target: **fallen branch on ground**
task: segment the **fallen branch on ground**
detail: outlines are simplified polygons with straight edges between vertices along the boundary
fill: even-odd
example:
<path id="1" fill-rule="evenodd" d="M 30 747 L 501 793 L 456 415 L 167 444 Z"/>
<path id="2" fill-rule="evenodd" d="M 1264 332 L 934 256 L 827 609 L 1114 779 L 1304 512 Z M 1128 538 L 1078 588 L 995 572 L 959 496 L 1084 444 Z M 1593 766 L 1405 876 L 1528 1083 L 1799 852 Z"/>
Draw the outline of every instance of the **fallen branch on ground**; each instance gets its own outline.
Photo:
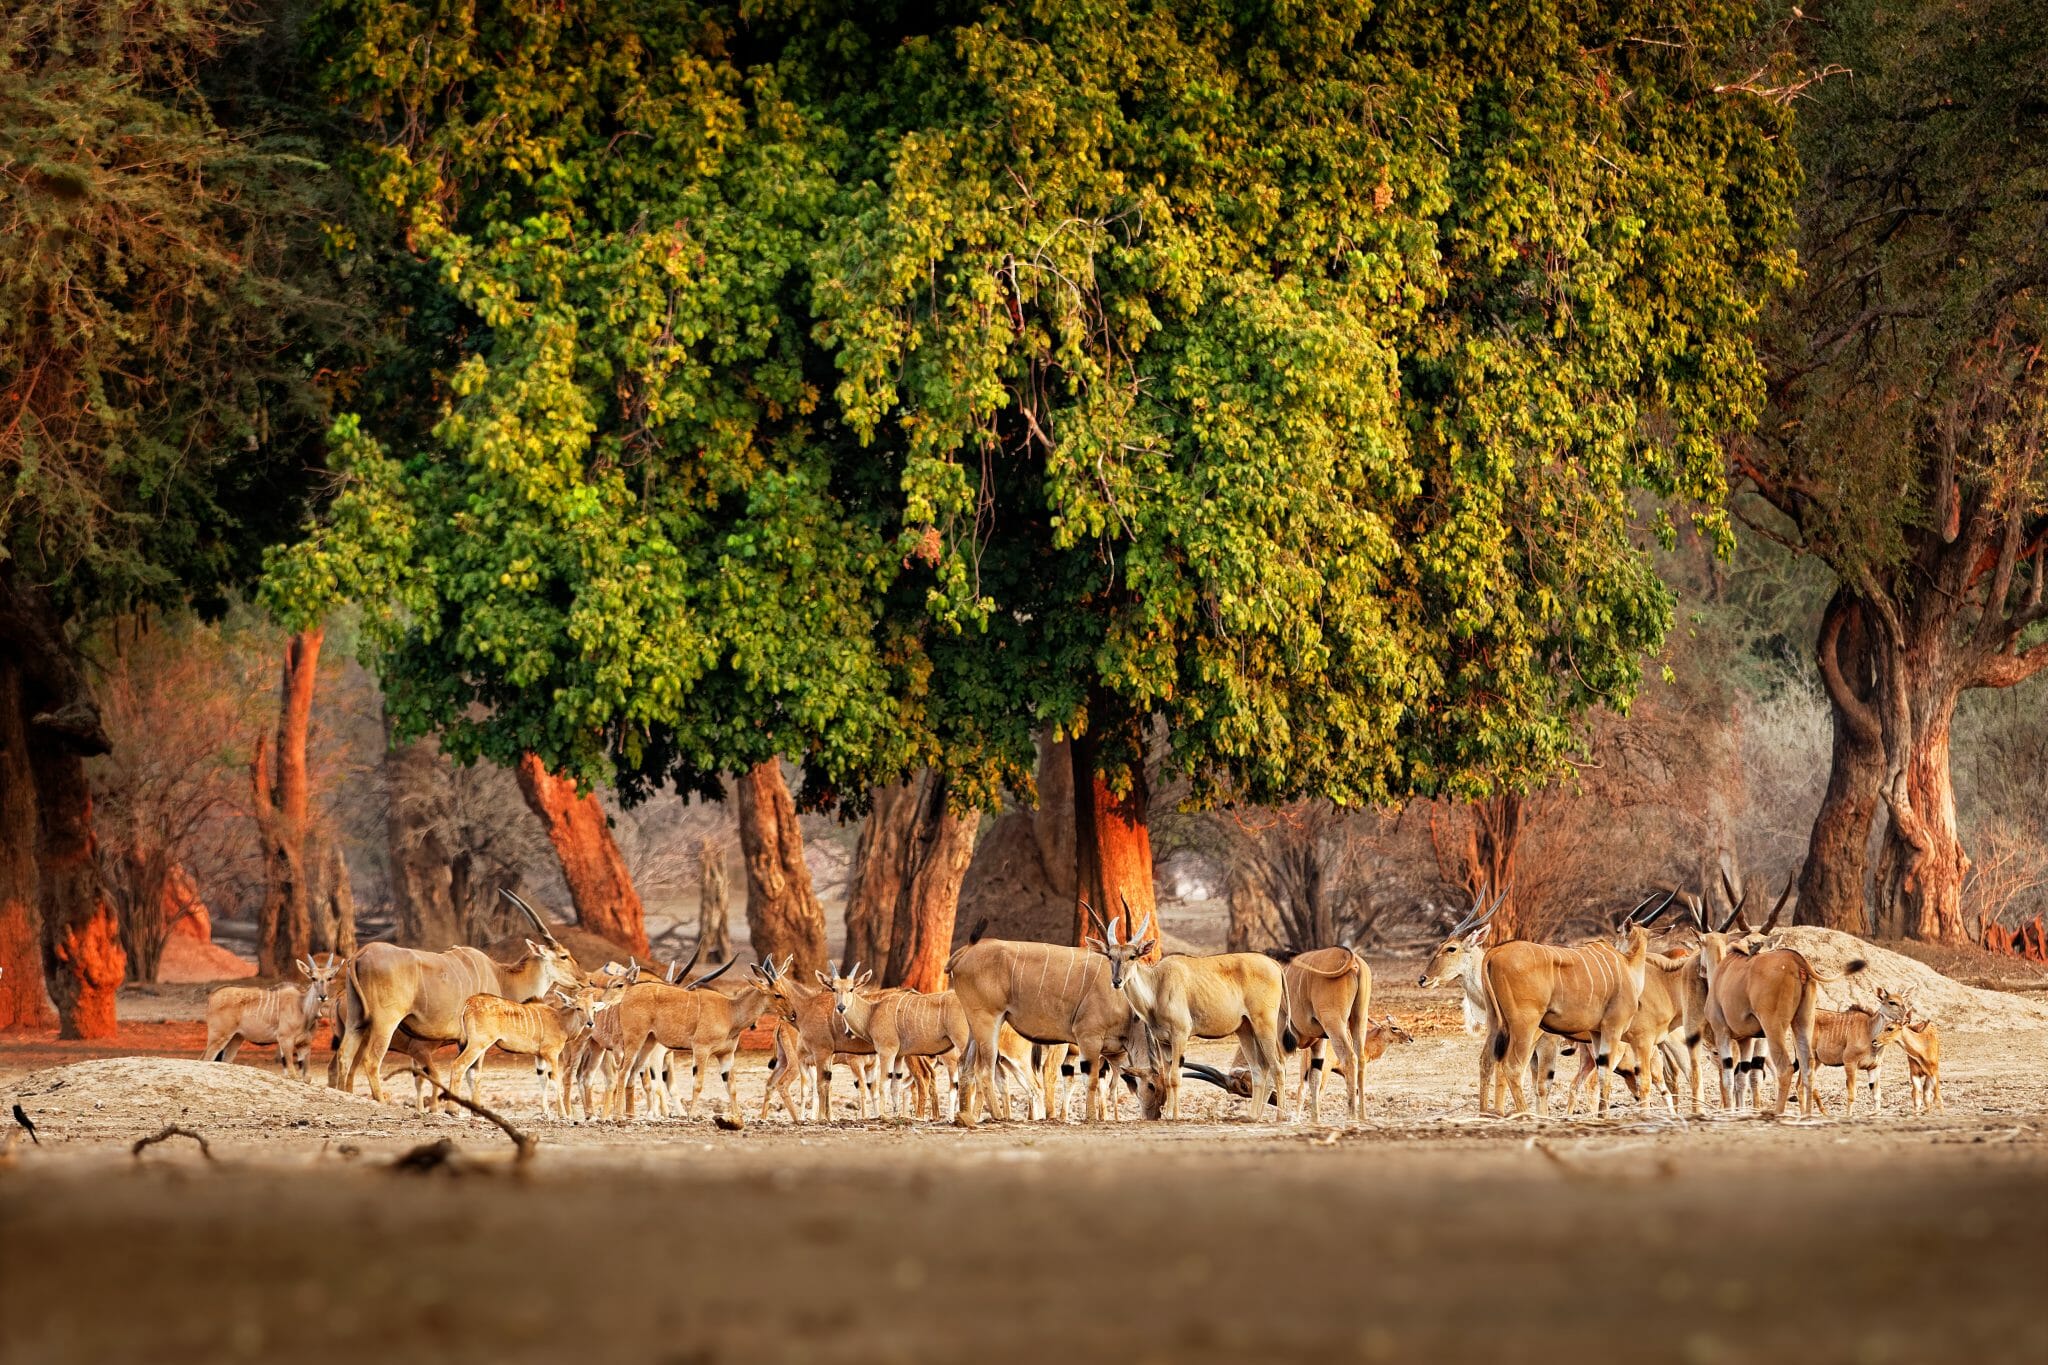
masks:
<path id="1" fill-rule="evenodd" d="M 537 1149 L 538 1139 L 519 1131 L 507 1120 L 496 1112 L 457 1094 L 430 1073 L 415 1065 L 412 1069 L 414 1075 L 423 1079 L 444 1097 L 500 1128 L 515 1145 L 515 1165 L 524 1164 Z"/>
<path id="2" fill-rule="evenodd" d="M 167 1141 L 174 1137 L 185 1137 L 197 1143 L 204 1158 L 209 1161 L 215 1160 L 208 1141 L 196 1131 L 180 1126 L 167 1124 L 157 1133 L 138 1139 L 131 1148 L 131 1155 L 139 1159 L 144 1150 L 151 1146 Z"/>

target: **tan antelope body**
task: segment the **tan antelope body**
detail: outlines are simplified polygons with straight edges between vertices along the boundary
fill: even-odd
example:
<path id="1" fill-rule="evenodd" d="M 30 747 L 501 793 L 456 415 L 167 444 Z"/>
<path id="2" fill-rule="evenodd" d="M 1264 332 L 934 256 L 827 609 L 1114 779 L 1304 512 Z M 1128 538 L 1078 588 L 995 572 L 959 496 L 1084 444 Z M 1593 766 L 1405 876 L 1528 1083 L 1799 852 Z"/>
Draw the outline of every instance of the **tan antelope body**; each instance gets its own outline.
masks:
<path id="1" fill-rule="evenodd" d="M 1480 1109 L 1488 1114 L 1505 1110 L 1507 1091 L 1493 1057 L 1491 1017 L 1481 968 L 1486 952 L 1483 942 L 1492 919 L 1507 896 L 1505 891 L 1488 907 L 1482 885 L 1466 915 L 1451 930 L 1432 955 L 1419 978 L 1419 986 L 1433 990 L 1456 982 L 1460 988 L 1461 1010 L 1466 1031 L 1481 1040 L 1479 1057 Z M 1554 1077 L 1558 1045 L 1547 1035 L 1542 1036 L 1533 1051 L 1528 1075 L 1538 1098 L 1538 1108 L 1547 1112 L 1549 1084 Z"/>
<path id="2" fill-rule="evenodd" d="M 1361 1052 L 1367 1028 L 1372 986 L 1371 970 L 1358 954 L 1345 947 L 1327 947 L 1298 954 L 1283 962 L 1284 1027 L 1303 1051 L 1301 1082 L 1295 1104 L 1302 1104 L 1305 1089 L 1312 1123 L 1320 1124 L 1325 1046 L 1335 1053 L 1334 1063 L 1346 1080 L 1346 1116 L 1354 1122 L 1365 1119 L 1365 1067 Z"/>
<path id="3" fill-rule="evenodd" d="M 1150 943 L 1102 943 L 1112 970 L 1112 982 L 1130 1003 L 1149 1035 L 1149 1065 L 1136 1070 L 1147 1117 L 1179 1118 L 1181 1066 L 1190 1040 L 1236 1037 L 1250 1062 L 1254 1080 L 1254 1116 L 1261 1113 L 1269 1094 L 1274 1097 L 1280 1121 L 1291 1112 L 1284 1084 L 1282 1051 L 1284 968 L 1265 954 L 1251 953 L 1164 957 L 1152 963 L 1141 960 Z M 1147 1089 L 1157 1087 L 1156 1100 Z"/>
<path id="4" fill-rule="evenodd" d="M 1781 1117 L 1797 1080 L 1803 1113 L 1813 1112 L 1813 1038 L 1819 984 L 1843 979 L 1821 973 L 1802 953 L 1788 948 L 1742 952 L 1728 933 L 1703 933 L 1701 951 L 1708 977 L 1708 1015 L 1719 1045 L 1723 1107 L 1733 1106 L 1730 1084 L 1736 1045 L 1761 1037 L 1779 1081 L 1772 1115 Z M 1848 973 L 1860 971 L 1864 965 L 1860 960 L 1848 963 Z"/>
<path id="5" fill-rule="evenodd" d="M 307 1080 L 307 1060 L 311 1039 L 344 961 L 331 953 L 323 964 L 301 959 L 294 963 L 309 980 L 306 986 L 287 984 L 272 988 L 222 987 L 207 996 L 207 1038 L 201 1060 L 232 1062 L 243 1042 L 275 1045 L 282 1073 Z"/>
<path id="6" fill-rule="evenodd" d="M 689 1049 L 694 1074 L 692 1094 L 683 1113 L 693 1115 L 710 1070 L 716 1066 L 725 1084 L 727 1113 L 737 1112 L 733 1072 L 739 1038 L 777 998 L 764 981 L 743 983 L 729 992 L 700 984 L 685 988 L 657 982 L 643 982 L 628 988 L 617 1005 L 619 1037 L 629 1059 L 613 1083 L 616 1091 L 642 1070 L 657 1044 L 674 1053 Z M 616 1096 L 607 1101 L 606 1112 L 618 1112 L 621 1103 Z"/>
<path id="7" fill-rule="evenodd" d="M 952 991 L 927 994 L 904 990 L 862 992 L 868 973 L 851 978 L 843 977 L 828 979 L 835 1011 L 854 1035 L 872 1042 L 892 1117 L 902 1112 L 902 1093 L 895 1079 L 901 1057 L 936 1058 L 952 1051 L 964 1056 L 969 1036 L 966 1012 Z"/>
<path id="8" fill-rule="evenodd" d="M 557 991 L 540 1001 L 516 1002 L 492 995 L 473 995 L 463 1006 L 462 1049 L 450 1071 L 450 1089 L 458 1088 L 467 1076 L 471 1102 L 481 1102 L 481 1073 L 484 1057 L 494 1046 L 510 1053 L 533 1057 L 541 1080 L 543 1117 L 549 1115 L 551 1098 L 561 1118 L 568 1118 L 570 1073 L 564 1064 L 565 1050 L 582 1029 L 588 1028 L 599 1008 L 600 993 L 587 988 L 573 998 Z"/>
<path id="9" fill-rule="evenodd" d="M 1845 1083 L 1845 1113 L 1853 1117 L 1858 1078 L 1868 1078 L 1873 1112 L 1882 1113 L 1880 1067 L 1884 1050 L 1905 1030 L 1906 1012 L 1883 1000 L 1877 1010 L 1858 1005 L 1844 1011 L 1816 1010 L 1814 1023 L 1813 1054 L 1815 1067 L 1842 1066 Z M 1816 1092 L 1816 1104 L 1824 1114 L 1825 1106 Z"/>
<path id="10" fill-rule="evenodd" d="M 1069 1043 L 1089 1068 L 1087 1118 L 1094 1122 L 1104 1115 L 1103 1091 L 1104 1061 L 1119 1062 L 1132 1045 L 1138 1022 L 1129 1002 L 1112 982 L 1108 959 L 1092 950 L 1038 942 L 972 939 L 950 958 L 946 968 L 954 991 L 967 1015 L 973 1053 L 968 1065 L 980 1094 L 995 1095 L 1000 1029 L 1005 1023 L 1029 1041 L 1044 1044 Z"/>
<path id="11" fill-rule="evenodd" d="M 771 987 L 778 999 L 777 1011 L 797 1032 L 814 1078 L 812 1090 L 814 1112 L 829 1122 L 831 1118 L 831 1083 L 834 1066 L 843 1061 L 853 1071 L 857 1115 L 868 1118 L 871 1093 L 866 1066 L 876 1051 L 872 1042 L 848 1031 L 844 1017 L 836 1011 L 830 988 L 797 980 L 788 969 L 777 970 Z M 880 1095 L 872 1093 L 876 1113 L 880 1112 Z"/>
<path id="12" fill-rule="evenodd" d="M 1539 1032 L 1590 1043 L 1598 1087 L 1598 1112 L 1604 1116 L 1609 1106 L 1613 1059 L 1635 1016 L 1649 957 L 1647 930 L 1632 928 L 1625 953 L 1602 941 L 1568 948 L 1515 940 L 1489 949 L 1480 967 L 1494 1027 L 1490 1050 L 1496 1064 L 1504 1069 L 1516 1113 L 1526 1104 L 1522 1081 L 1532 1058 Z"/>
<path id="13" fill-rule="evenodd" d="M 1946 1108 L 1941 1093 L 1941 1046 L 1938 1027 L 1930 1022 L 1910 1022 L 1898 1039 L 1908 1064 L 1912 1110 L 1916 1114 Z"/>
<path id="14" fill-rule="evenodd" d="M 527 952 L 516 964 L 499 964 L 472 947 L 455 947 L 442 952 L 426 952 L 383 942 L 366 945 L 350 960 L 336 1011 L 345 1033 L 329 1078 L 340 1088 L 352 1091 L 357 1070 L 367 1068 L 372 1098 L 383 1101 L 381 1066 L 396 1034 L 403 1033 L 402 1047 L 431 1071 L 433 1048 L 460 1042 L 463 1006 L 472 995 L 485 994 L 521 1002 L 538 999 L 554 986 L 577 986 L 581 980 L 572 954 L 548 933 L 530 906 L 507 893 L 545 935 L 541 941 L 526 940 Z"/>

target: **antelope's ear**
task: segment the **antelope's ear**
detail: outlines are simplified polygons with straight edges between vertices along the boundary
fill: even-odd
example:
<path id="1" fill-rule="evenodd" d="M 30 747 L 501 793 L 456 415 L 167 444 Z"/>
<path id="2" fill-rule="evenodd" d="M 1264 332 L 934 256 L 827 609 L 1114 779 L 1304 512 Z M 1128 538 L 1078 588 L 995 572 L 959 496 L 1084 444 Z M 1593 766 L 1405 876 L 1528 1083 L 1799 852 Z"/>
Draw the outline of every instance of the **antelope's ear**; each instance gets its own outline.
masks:
<path id="1" fill-rule="evenodd" d="M 536 957 L 545 956 L 545 950 L 531 939 L 528 938 L 524 940 L 525 945 L 531 954 Z"/>
<path id="2" fill-rule="evenodd" d="M 1101 952 L 1106 951 L 1103 941 L 1093 936 L 1084 936 L 1082 946 L 1085 950 L 1093 952 Z"/>
<path id="3" fill-rule="evenodd" d="M 1147 938 L 1138 948 L 1138 955 L 1142 957 L 1150 954 L 1156 945 L 1156 939 Z"/>
<path id="4" fill-rule="evenodd" d="M 821 971 L 814 971 L 814 975 L 819 983 L 819 984 L 828 989 L 833 988 L 833 980 Z"/>
<path id="5" fill-rule="evenodd" d="M 872 978 L 872 969 L 861 971 L 859 976 L 852 984 L 857 988 L 863 986 Z"/>
<path id="6" fill-rule="evenodd" d="M 315 968 L 309 959 L 294 959 L 294 963 L 300 972 L 310 979 L 315 975 Z"/>

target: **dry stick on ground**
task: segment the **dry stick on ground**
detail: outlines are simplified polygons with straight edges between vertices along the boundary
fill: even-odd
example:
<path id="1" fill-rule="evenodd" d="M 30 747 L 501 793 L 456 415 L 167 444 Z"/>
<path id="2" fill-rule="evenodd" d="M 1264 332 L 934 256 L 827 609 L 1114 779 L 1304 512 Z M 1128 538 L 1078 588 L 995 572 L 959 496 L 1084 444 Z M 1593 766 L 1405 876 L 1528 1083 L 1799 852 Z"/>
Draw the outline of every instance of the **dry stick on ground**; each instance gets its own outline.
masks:
<path id="1" fill-rule="evenodd" d="M 522 1133 L 503 1117 L 494 1111 L 456 1093 L 427 1071 L 415 1065 L 411 1069 L 416 1077 L 422 1077 L 445 1098 L 494 1124 L 505 1133 L 515 1145 L 515 1165 L 523 1165 L 537 1149 L 538 1139 Z M 409 1157 L 424 1149 L 416 1149 Z"/>
<path id="2" fill-rule="evenodd" d="M 215 1160 L 207 1141 L 200 1133 L 185 1127 L 167 1124 L 157 1133 L 138 1139 L 131 1148 L 131 1155 L 139 1159 L 144 1150 L 151 1146 L 179 1136 L 189 1138 L 197 1143 L 204 1158 L 209 1161 Z"/>

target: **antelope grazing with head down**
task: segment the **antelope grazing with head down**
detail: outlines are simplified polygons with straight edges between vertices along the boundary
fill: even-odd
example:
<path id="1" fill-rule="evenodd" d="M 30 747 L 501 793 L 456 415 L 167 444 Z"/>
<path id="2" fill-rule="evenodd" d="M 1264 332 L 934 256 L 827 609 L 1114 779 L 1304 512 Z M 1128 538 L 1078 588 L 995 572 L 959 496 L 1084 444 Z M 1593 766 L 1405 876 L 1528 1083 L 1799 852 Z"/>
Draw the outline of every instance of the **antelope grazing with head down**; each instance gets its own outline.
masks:
<path id="1" fill-rule="evenodd" d="M 1236 1037 L 1250 1062 L 1254 1080 L 1254 1114 L 1261 1112 L 1266 1094 L 1275 1095 L 1281 1121 L 1290 1113 L 1284 1086 L 1282 1051 L 1285 973 L 1281 965 L 1262 953 L 1232 953 L 1198 956 L 1173 955 L 1146 962 L 1156 939 L 1121 939 L 1083 902 L 1099 933 L 1090 946 L 1109 963 L 1111 985 L 1127 999 L 1149 1035 L 1149 1066 L 1134 1069 L 1147 1117 L 1179 1118 L 1180 1070 L 1190 1040 Z M 1147 928 L 1156 931 L 1156 919 L 1150 919 Z"/>
<path id="2" fill-rule="evenodd" d="M 1738 918 L 1718 932 L 1701 934 L 1701 957 L 1707 974 L 1709 1022 L 1718 1039 L 1723 1108 L 1734 1107 L 1730 1083 L 1736 1046 L 1761 1037 L 1778 1077 L 1777 1098 L 1771 1113 L 1781 1117 L 1797 1078 L 1803 1114 L 1813 1112 L 1813 1037 L 1819 985 L 1844 978 L 1822 973 L 1798 950 L 1766 948 L 1760 934 L 1746 933 L 1738 939 L 1728 931 L 1744 922 Z M 1866 964 L 1860 959 L 1848 962 L 1844 976 L 1860 972 Z M 1791 893 L 1791 883 L 1771 916 L 1772 925 Z"/>
<path id="3" fill-rule="evenodd" d="M 972 1076 L 969 1089 L 983 1095 L 996 1095 L 1000 1031 L 1005 1022 L 1030 1042 L 1071 1044 L 1088 1068 L 1087 1118 L 1098 1121 L 1104 1113 L 1104 1078 L 1136 1043 L 1143 1031 L 1129 1002 L 1112 982 L 1109 959 L 1092 950 L 1038 942 L 981 939 L 978 924 L 966 944 L 947 961 L 948 977 L 968 1019 L 972 1056 L 963 1060 Z M 973 1123 L 973 1107 L 964 1103 L 960 1113 Z"/>
<path id="4" fill-rule="evenodd" d="M 308 1080 L 306 1060 L 312 1036 L 344 960 L 331 953 L 323 964 L 302 958 L 294 963 L 309 982 L 305 987 L 289 984 L 272 988 L 224 987 L 210 993 L 207 1003 L 208 1036 L 201 1060 L 232 1062 L 242 1043 L 275 1044 L 281 1071 Z"/>
<path id="5" fill-rule="evenodd" d="M 455 947 L 436 954 L 381 942 L 365 945 L 349 963 L 336 1011 L 344 1034 L 329 1076 L 332 1085 L 351 1091 L 358 1071 L 366 1067 L 372 1097 L 383 1101 L 381 1063 L 397 1032 L 404 1031 L 399 1046 L 433 1074 L 432 1052 L 437 1046 L 460 1042 L 463 1006 L 472 995 L 489 994 L 515 1001 L 532 1001 L 556 986 L 576 987 L 581 981 L 573 955 L 552 936 L 531 906 L 509 890 L 502 893 L 530 919 L 542 940 L 526 940 L 527 953 L 515 964 L 499 964 L 472 947 Z"/>
<path id="6" fill-rule="evenodd" d="M 1908 1063 L 1912 1112 L 1917 1114 L 1945 1108 L 1941 1090 L 1941 1045 L 1939 1031 L 1934 1022 L 1910 1019 L 1898 1039 Z"/>
<path id="7" fill-rule="evenodd" d="M 1489 949 L 1480 967 L 1493 1030 L 1489 1050 L 1495 1063 L 1504 1068 L 1516 1113 L 1525 1103 L 1522 1080 L 1529 1067 L 1539 1034 L 1548 1033 L 1590 1044 L 1593 1069 L 1598 1080 L 1598 1113 L 1605 1116 L 1609 1105 L 1614 1057 L 1635 1019 L 1646 970 L 1679 971 L 1680 965 L 1649 955 L 1647 925 L 1669 906 L 1674 892 L 1653 908 L 1647 900 L 1624 918 L 1626 950 L 1604 941 L 1566 948 L 1515 940 Z M 1637 1043 L 1638 1056 L 1656 1046 L 1653 1039 Z"/>

